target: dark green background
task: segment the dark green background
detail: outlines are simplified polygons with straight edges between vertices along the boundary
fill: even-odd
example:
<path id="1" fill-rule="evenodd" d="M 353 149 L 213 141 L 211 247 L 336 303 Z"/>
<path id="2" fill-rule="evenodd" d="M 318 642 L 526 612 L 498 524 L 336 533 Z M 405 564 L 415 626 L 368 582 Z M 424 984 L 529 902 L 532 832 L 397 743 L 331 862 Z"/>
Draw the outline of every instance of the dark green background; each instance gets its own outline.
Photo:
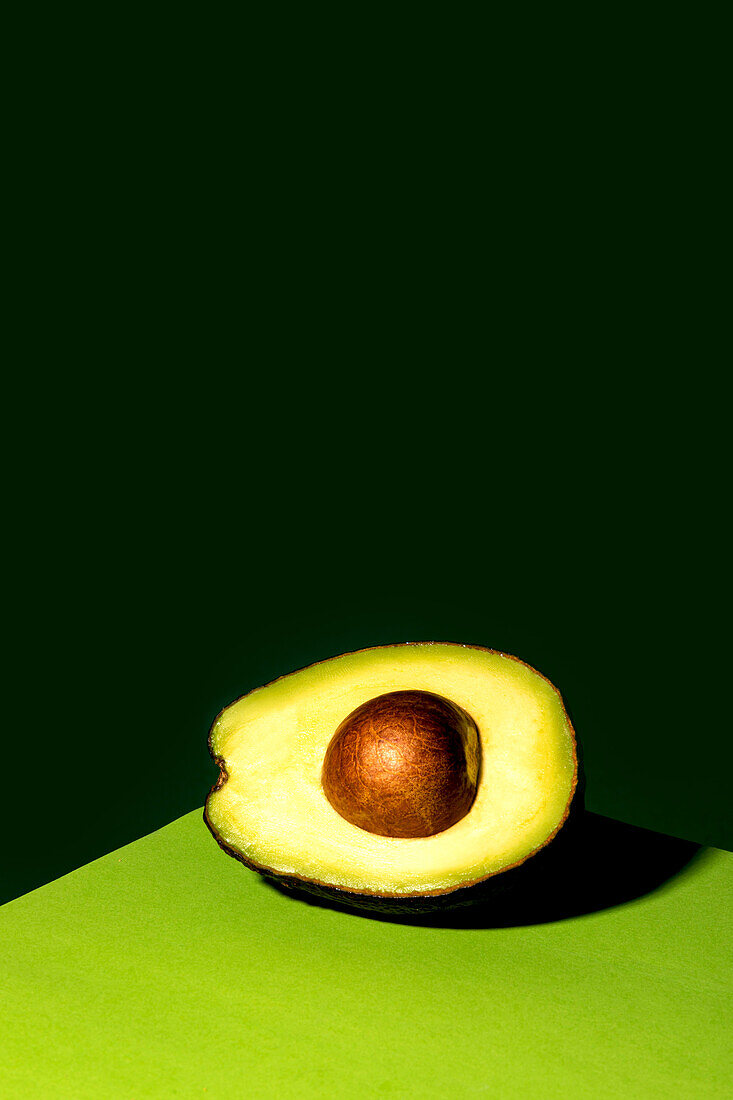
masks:
<path id="1" fill-rule="evenodd" d="M 212 386 L 204 357 L 183 417 L 180 381 L 155 394 L 141 381 L 110 396 L 89 407 L 89 392 L 74 390 L 89 419 L 74 416 L 23 495 L 24 556 L 14 577 L 13 673 L 9 693 L 18 715 L 6 757 L 6 897 L 31 888 L 200 806 L 215 775 L 206 750 L 206 730 L 217 711 L 238 695 L 291 669 L 353 648 L 403 640 L 439 639 L 483 644 L 518 655 L 550 677 L 564 693 L 585 749 L 589 805 L 594 811 L 698 841 L 726 846 L 727 743 L 719 691 L 724 678 L 710 606 L 719 582 L 708 549 L 712 536 L 671 441 L 649 430 L 652 404 L 630 410 L 617 401 L 610 426 L 602 423 L 595 400 L 565 405 L 552 397 L 562 372 L 548 365 L 539 398 L 525 385 L 522 368 L 491 355 L 469 376 L 459 348 L 445 348 L 442 374 L 391 360 L 385 371 L 349 355 L 346 343 L 334 393 L 316 368 L 236 390 Z M 506 374 L 511 383 L 498 390 L 493 381 Z"/>
<path id="2" fill-rule="evenodd" d="M 20 246 L 13 260 L 18 341 L 7 407 L 6 639 L 10 648 L 3 757 L 3 898 L 22 893 L 201 805 L 215 774 L 206 753 L 206 731 L 218 710 L 240 694 L 289 670 L 353 648 L 404 640 L 453 640 L 505 650 L 534 665 L 561 687 L 585 749 L 589 807 L 598 812 L 700 842 L 730 846 L 724 590 L 721 392 L 713 322 L 720 297 L 711 261 L 714 133 L 677 107 L 674 66 L 649 88 L 642 54 L 624 62 L 624 101 L 615 58 L 595 83 L 596 55 L 530 84 L 510 69 L 505 80 L 493 60 L 490 93 L 469 63 L 450 84 L 434 56 L 412 57 L 421 73 L 405 83 L 400 57 L 382 58 L 376 103 L 373 65 L 298 71 L 298 47 L 264 49 L 264 79 L 252 61 L 201 66 L 148 29 L 129 57 L 116 60 L 97 50 L 24 109 L 17 163 Z M 302 72 L 280 87 L 272 74 Z"/>

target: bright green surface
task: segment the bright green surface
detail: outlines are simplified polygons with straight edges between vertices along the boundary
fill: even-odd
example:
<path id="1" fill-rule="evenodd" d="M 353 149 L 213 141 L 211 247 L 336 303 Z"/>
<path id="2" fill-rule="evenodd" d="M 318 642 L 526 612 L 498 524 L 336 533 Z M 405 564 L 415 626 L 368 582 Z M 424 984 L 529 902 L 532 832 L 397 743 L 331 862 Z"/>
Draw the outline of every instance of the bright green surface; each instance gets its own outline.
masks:
<path id="1" fill-rule="evenodd" d="M 197 812 L 0 909 L 0 1094 L 4 1100 L 202 1097 L 404 1097 L 575 1098 L 729 1097 L 731 1080 L 724 1063 L 731 1006 L 729 935 L 733 856 L 709 849 L 659 891 L 624 906 L 557 923 L 505 929 L 449 929 L 387 923 L 305 904 L 276 891 L 217 849 Z"/>

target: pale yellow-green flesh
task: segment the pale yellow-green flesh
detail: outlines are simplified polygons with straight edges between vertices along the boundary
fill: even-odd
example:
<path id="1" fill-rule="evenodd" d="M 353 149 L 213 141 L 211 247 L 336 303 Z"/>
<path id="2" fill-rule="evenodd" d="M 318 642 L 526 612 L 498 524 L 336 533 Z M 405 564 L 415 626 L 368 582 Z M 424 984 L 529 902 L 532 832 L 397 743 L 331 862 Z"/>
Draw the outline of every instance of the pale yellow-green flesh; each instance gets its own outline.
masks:
<path id="1" fill-rule="evenodd" d="M 542 677 L 520 663 L 502 655 L 456 645 L 427 643 L 375 649 L 338 657 L 290 675 L 241 699 L 222 712 L 212 733 L 212 750 L 223 759 L 229 778 L 206 802 L 209 820 L 225 842 L 247 858 L 280 874 L 292 874 L 355 891 L 404 894 L 450 889 L 513 865 L 542 845 L 561 823 L 573 791 L 575 771 L 574 739 L 558 693 Z M 321 771 L 326 748 L 342 720 L 359 705 L 382 693 L 408 689 L 434 692 L 461 706 L 476 721 L 482 745 L 482 768 L 477 794 L 469 814 L 450 828 L 431 837 L 405 839 L 376 836 L 349 823 L 332 808 L 321 788 Z"/>

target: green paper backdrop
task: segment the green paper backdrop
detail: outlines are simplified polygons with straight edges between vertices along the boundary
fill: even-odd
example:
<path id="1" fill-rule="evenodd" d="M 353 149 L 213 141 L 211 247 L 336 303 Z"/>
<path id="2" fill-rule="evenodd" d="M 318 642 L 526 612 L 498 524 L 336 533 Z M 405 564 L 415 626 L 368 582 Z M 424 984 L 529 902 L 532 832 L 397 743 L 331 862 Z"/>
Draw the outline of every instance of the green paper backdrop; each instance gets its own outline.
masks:
<path id="1" fill-rule="evenodd" d="M 3 1096 L 27 1100 L 199 1097 L 377 1097 L 604 1098 L 723 1100 L 730 1095 L 730 943 L 732 855 L 711 849 L 693 855 L 684 845 L 598 821 L 607 838 L 602 867 L 543 901 L 566 911 L 540 915 L 532 905 L 524 920 L 498 920 L 495 905 L 428 920 L 384 921 L 308 903 L 285 894 L 219 852 L 198 811 L 0 909 L 0 972 L 3 976 L 3 1027 L 0 1031 L 0 1084 Z M 653 892 L 655 865 L 666 856 L 678 874 Z M 619 847 L 636 867 L 638 886 L 629 890 L 628 870 L 610 866 Z M 571 908 L 588 893 L 600 903 Z"/>

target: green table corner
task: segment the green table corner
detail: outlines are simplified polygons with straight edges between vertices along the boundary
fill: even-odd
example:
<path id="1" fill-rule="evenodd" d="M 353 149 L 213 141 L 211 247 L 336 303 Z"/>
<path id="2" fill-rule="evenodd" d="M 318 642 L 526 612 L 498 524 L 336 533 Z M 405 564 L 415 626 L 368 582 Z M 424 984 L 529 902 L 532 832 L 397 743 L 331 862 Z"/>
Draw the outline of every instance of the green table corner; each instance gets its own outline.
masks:
<path id="1" fill-rule="evenodd" d="M 306 903 L 281 892 L 221 853 L 196 812 L 0 908 L 0 1096 L 5 1100 L 189 1098 L 324 1097 L 553 1098 L 699 1098 L 733 1096 L 730 1053 L 731 987 L 730 933 L 733 855 L 707 848 L 663 887 L 634 901 L 580 917 L 524 927 L 450 928 L 384 921 Z"/>

